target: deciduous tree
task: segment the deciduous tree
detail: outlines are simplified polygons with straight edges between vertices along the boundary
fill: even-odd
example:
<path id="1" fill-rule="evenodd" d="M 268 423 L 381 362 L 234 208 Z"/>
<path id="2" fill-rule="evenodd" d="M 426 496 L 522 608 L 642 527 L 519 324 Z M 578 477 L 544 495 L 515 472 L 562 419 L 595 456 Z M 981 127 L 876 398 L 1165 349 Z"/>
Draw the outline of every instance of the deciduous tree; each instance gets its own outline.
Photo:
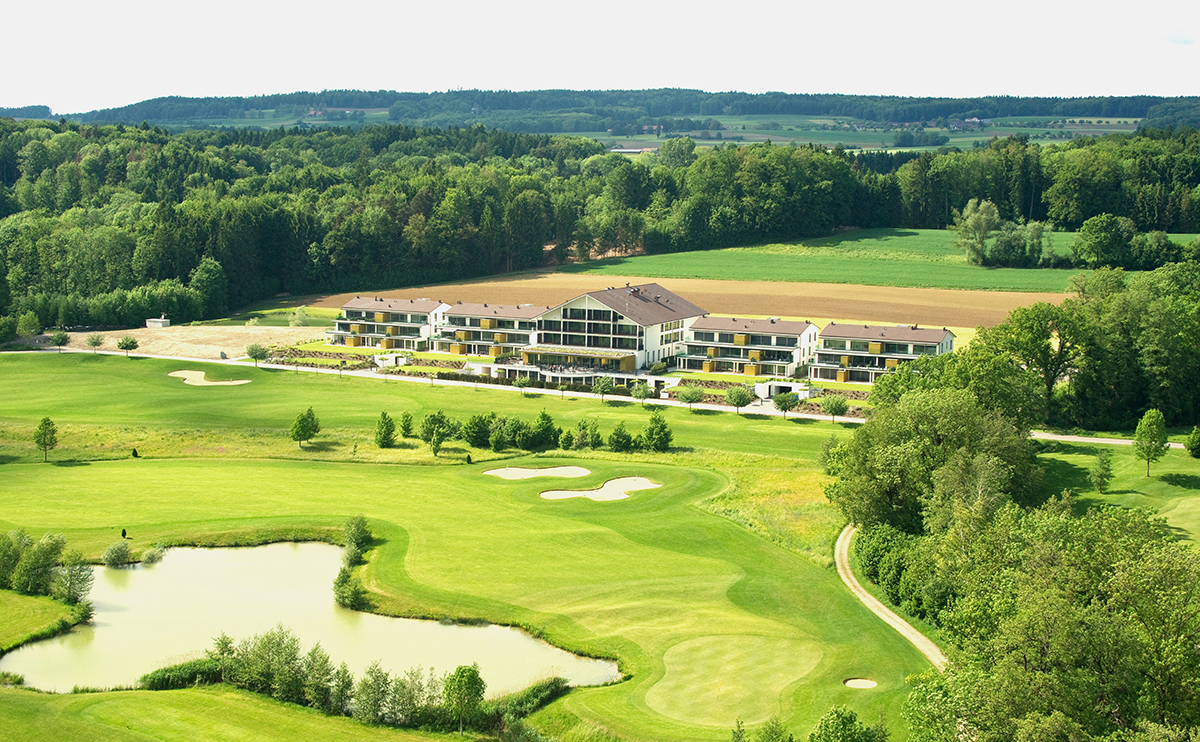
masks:
<path id="1" fill-rule="evenodd" d="M 1138 458 L 1146 461 L 1146 477 L 1150 472 L 1150 464 L 1165 456 L 1168 450 L 1168 437 L 1164 417 L 1158 409 L 1150 409 L 1143 415 L 1136 428 L 1133 444 L 1134 453 Z"/>
<path id="2" fill-rule="evenodd" d="M 303 448 L 303 442 L 310 440 L 316 436 L 320 431 L 320 425 L 319 420 L 315 414 L 311 406 L 305 411 L 300 413 L 292 424 L 289 433 L 291 439 L 297 441 L 300 448 Z"/>
<path id="3" fill-rule="evenodd" d="M 255 343 L 246 346 L 245 351 L 248 357 L 250 357 L 255 363 L 256 368 L 260 361 L 266 360 L 268 356 L 268 352 L 267 348 L 260 344 Z"/>
<path id="4" fill-rule="evenodd" d="M 799 404 L 799 395 L 793 392 L 782 392 L 772 397 L 772 402 L 775 409 L 783 413 L 784 418 L 786 419 L 787 413 L 795 409 Z"/>
<path id="5" fill-rule="evenodd" d="M 125 335 L 118 340 L 117 347 L 120 349 L 125 351 L 128 357 L 130 352 L 137 349 L 139 345 L 137 338 L 131 335 Z"/>
<path id="6" fill-rule="evenodd" d="M 740 413 L 740 409 L 750 404 L 755 398 L 753 391 L 746 386 L 738 385 L 727 389 L 725 394 L 726 404 L 735 407 L 735 413 Z"/>
<path id="7" fill-rule="evenodd" d="M 43 417 L 35 431 L 33 438 L 35 445 L 44 453 L 44 462 L 48 461 L 48 451 L 57 447 L 57 428 L 53 421 L 48 417 Z"/>
<path id="8" fill-rule="evenodd" d="M 460 666 L 446 678 L 443 688 L 446 706 L 458 717 L 461 737 L 463 733 L 463 724 L 465 717 L 474 712 L 483 700 L 486 684 L 481 677 L 478 664 Z"/>
<path id="9" fill-rule="evenodd" d="M 694 404 L 703 400 L 705 393 L 701 387 L 686 385 L 681 385 L 676 395 L 677 399 L 687 405 L 691 409 Z"/>
<path id="10" fill-rule="evenodd" d="M 849 405 L 845 396 L 838 394 L 824 394 L 821 398 L 821 405 L 823 413 L 831 415 L 831 421 L 836 421 L 836 416 L 843 415 L 847 412 Z"/>

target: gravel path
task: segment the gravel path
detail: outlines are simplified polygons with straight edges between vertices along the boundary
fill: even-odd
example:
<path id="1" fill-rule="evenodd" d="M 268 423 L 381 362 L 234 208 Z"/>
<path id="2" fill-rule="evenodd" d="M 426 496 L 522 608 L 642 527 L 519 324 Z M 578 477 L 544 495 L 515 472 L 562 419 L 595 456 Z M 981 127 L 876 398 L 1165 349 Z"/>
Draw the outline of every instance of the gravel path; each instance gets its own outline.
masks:
<path id="1" fill-rule="evenodd" d="M 838 574 L 853 594 L 870 610 L 886 623 L 895 629 L 911 643 L 940 671 L 944 671 L 949 661 L 937 645 L 900 617 L 863 588 L 854 575 L 849 565 L 849 545 L 857 529 L 851 525 L 847 525 L 838 538 L 835 548 L 835 558 Z"/>

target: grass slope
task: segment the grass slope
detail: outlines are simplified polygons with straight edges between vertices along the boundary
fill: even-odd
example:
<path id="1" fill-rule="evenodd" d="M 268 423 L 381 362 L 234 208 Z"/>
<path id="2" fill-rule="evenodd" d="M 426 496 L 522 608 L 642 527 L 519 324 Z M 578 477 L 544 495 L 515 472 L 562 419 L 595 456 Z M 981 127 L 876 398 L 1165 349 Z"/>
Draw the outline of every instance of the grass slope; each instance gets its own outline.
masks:
<path id="1" fill-rule="evenodd" d="M 947 230 L 863 229 L 832 237 L 789 243 L 603 260 L 564 267 L 559 270 L 605 275 L 633 275 L 660 278 L 687 278 L 824 283 L 846 283 L 887 286 L 1034 292 L 1061 292 L 1067 289 L 1068 278 L 1078 270 L 989 268 L 967 265 L 963 252 L 952 245 L 957 233 Z M 1056 235 L 1058 252 L 1065 251 L 1069 235 Z"/>
<path id="2" fill-rule="evenodd" d="M 455 443 L 436 461 L 423 445 L 380 452 L 368 443 L 379 409 L 421 415 L 438 408 L 457 418 L 486 409 L 531 418 L 544 407 L 563 425 L 594 417 L 606 433 L 618 420 L 640 429 L 647 413 L 636 403 L 524 396 L 516 392 L 245 369 L 251 385 L 192 388 L 166 376 L 179 362 L 79 355 L 0 355 L 0 368 L 10 392 L 0 403 L 6 524 L 65 532 L 72 544 L 94 557 L 126 527 L 141 547 L 154 541 L 242 543 L 265 537 L 328 536 L 350 514 L 365 513 L 381 543 L 362 575 L 382 612 L 400 615 L 477 617 L 529 627 L 569 650 L 619 657 L 630 682 L 572 692 L 538 718 L 564 737 L 675 740 L 723 739 L 737 717 L 754 723 L 778 712 L 801 735 L 833 704 L 846 704 L 870 720 L 884 712 L 900 739 L 903 677 L 926 666 L 914 649 L 867 612 L 811 554 L 826 554 L 841 523 L 819 492 L 823 479 L 812 462 L 822 440 L 842 426 L 668 409 L 680 452 L 665 456 L 603 454 L 512 459 L 512 465 L 581 464 L 594 474 L 566 485 L 586 489 L 615 476 L 644 475 L 664 485 L 617 502 L 544 501 L 538 495 L 548 481 L 506 482 L 483 474 L 490 454 Z M 60 424 L 59 466 L 39 463 L 30 427 L 45 414 Z M 302 451 L 283 434 L 298 411 L 312 404 L 326 430 Z M 851 675 L 876 678 L 880 688 L 867 692 L 847 689 L 840 682 Z M 127 458 L 133 440 L 144 458 Z"/>

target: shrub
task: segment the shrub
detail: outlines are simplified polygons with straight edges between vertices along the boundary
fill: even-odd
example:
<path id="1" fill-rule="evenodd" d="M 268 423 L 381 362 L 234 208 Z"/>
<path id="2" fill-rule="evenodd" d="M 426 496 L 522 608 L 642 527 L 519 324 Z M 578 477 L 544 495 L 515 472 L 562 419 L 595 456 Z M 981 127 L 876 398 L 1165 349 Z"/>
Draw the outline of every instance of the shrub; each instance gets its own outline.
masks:
<path id="1" fill-rule="evenodd" d="M 559 440 L 559 446 L 564 450 L 570 450 L 573 446 L 575 439 L 575 435 L 573 431 L 569 430 L 563 430 L 560 435 Z"/>
<path id="2" fill-rule="evenodd" d="M 130 548 L 127 540 L 123 539 L 109 545 L 103 553 L 101 559 L 105 565 L 111 568 L 116 568 L 124 566 L 130 563 L 131 559 Z"/>
<path id="3" fill-rule="evenodd" d="M 143 553 L 141 560 L 143 564 L 155 564 L 161 562 L 166 550 L 164 546 L 157 545 L 152 546 Z"/>
<path id="4" fill-rule="evenodd" d="M 413 419 L 411 413 L 405 412 L 400 415 L 399 429 L 401 436 L 405 438 L 409 438 L 413 437 Z"/>
<path id="5" fill-rule="evenodd" d="M 0 317 L 0 343 L 5 343 L 10 341 L 17 337 L 17 318 L 9 316 Z"/>
<path id="6" fill-rule="evenodd" d="M 389 448 L 394 446 L 395 442 L 395 432 L 396 428 L 395 423 L 391 417 L 384 410 L 381 414 L 376 426 L 374 436 L 377 447 L 382 448 Z"/>
<path id="7" fill-rule="evenodd" d="M 202 684 L 213 684 L 222 682 L 222 661 L 217 658 L 205 658 L 158 669 L 142 676 L 138 682 L 139 687 L 146 690 L 165 690 L 187 688 Z"/>
<path id="8" fill-rule="evenodd" d="M 1200 458 L 1200 427 L 1194 426 L 1192 431 L 1185 441 L 1184 445 L 1189 454 L 1194 458 Z"/>
<path id="9" fill-rule="evenodd" d="M 645 449 L 657 452 L 667 452 L 671 445 L 673 435 L 666 421 L 662 409 L 653 409 L 649 421 L 642 435 Z"/>
<path id="10" fill-rule="evenodd" d="M 627 431 L 623 422 L 619 422 L 613 430 L 608 439 L 608 444 L 610 449 L 615 452 L 622 453 L 630 451 L 632 444 L 632 437 Z"/>
<path id="11" fill-rule="evenodd" d="M 333 585 L 333 590 L 336 604 L 353 609 L 360 609 L 365 607 L 367 603 L 365 590 L 357 577 L 352 576 L 351 570 L 343 565 L 335 579 Z"/>

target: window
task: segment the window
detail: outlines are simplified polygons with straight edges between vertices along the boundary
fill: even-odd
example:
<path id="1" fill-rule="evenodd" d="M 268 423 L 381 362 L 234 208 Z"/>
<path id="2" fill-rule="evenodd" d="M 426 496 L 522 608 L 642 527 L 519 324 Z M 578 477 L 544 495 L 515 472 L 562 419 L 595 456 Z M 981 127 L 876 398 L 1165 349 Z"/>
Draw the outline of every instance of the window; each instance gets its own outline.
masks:
<path id="1" fill-rule="evenodd" d="M 605 322 L 611 322 L 613 317 L 613 312 L 608 310 L 587 310 L 587 314 L 586 319 L 590 321 Z"/>
<path id="2" fill-rule="evenodd" d="M 532 330 L 536 329 L 535 323 L 531 321 L 521 321 L 517 323 L 517 328 L 521 330 Z"/>
<path id="3" fill-rule="evenodd" d="M 847 341 L 839 339 L 825 338 L 822 342 L 822 347 L 826 349 L 835 350 L 847 350 Z"/>
<path id="4" fill-rule="evenodd" d="M 797 338 L 789 336 L 775 336 L 775 345 L 783 347 L 795 347 L 797 344 Z"/>
<path id="5" fill-rule="evenodd" d="M 694 331 L 693 334 L 694 340 L 698 342 L 714 342 L 715 334 L 712 332 L 708 332 Z"/>
<path id="6" fill-rule="evenodd" d="M 936 354 L 937 352 L 937 345 L 913 345 L 913 354 L 919 355 Z"/>
<path id="7" fill-rule="evenodd" d="M 750 335 L 750 345 L 772 345 L 772 337 L 768 335 Z"/>
<path id="8" fill-rule="evenodd" d="M 539 322 L 539 329 L 556 332 L 562 330 L 562 324 L 560 321 L 552 320 L 544 320 Z"/>
<path id="9" fill-rule="evenodd" d="M 728 343 L 732 344 L 734 341 L 734 335 L 731 333 L 718 333 L 718 342 L 724 343 Z"/>
<path id="10" fill-rule="evenodd" d="M 850 350 L 861 352 L 869 352 L 869 345 L 868 341 L 854 340 L 850 342 Z"/>
<path id="11" fill-rule="evenodd" d="M 910 353 L 908 344 L 904 343 L 884 343 L 884 347 L 883 349 L 885 353 L 904 354 Z"/>
<path id="12" fill-rule="evenodd" d="M 586 311 L 581 308 L 565 308 L 563 311 L 563 319 L 586 320 Z"/>

